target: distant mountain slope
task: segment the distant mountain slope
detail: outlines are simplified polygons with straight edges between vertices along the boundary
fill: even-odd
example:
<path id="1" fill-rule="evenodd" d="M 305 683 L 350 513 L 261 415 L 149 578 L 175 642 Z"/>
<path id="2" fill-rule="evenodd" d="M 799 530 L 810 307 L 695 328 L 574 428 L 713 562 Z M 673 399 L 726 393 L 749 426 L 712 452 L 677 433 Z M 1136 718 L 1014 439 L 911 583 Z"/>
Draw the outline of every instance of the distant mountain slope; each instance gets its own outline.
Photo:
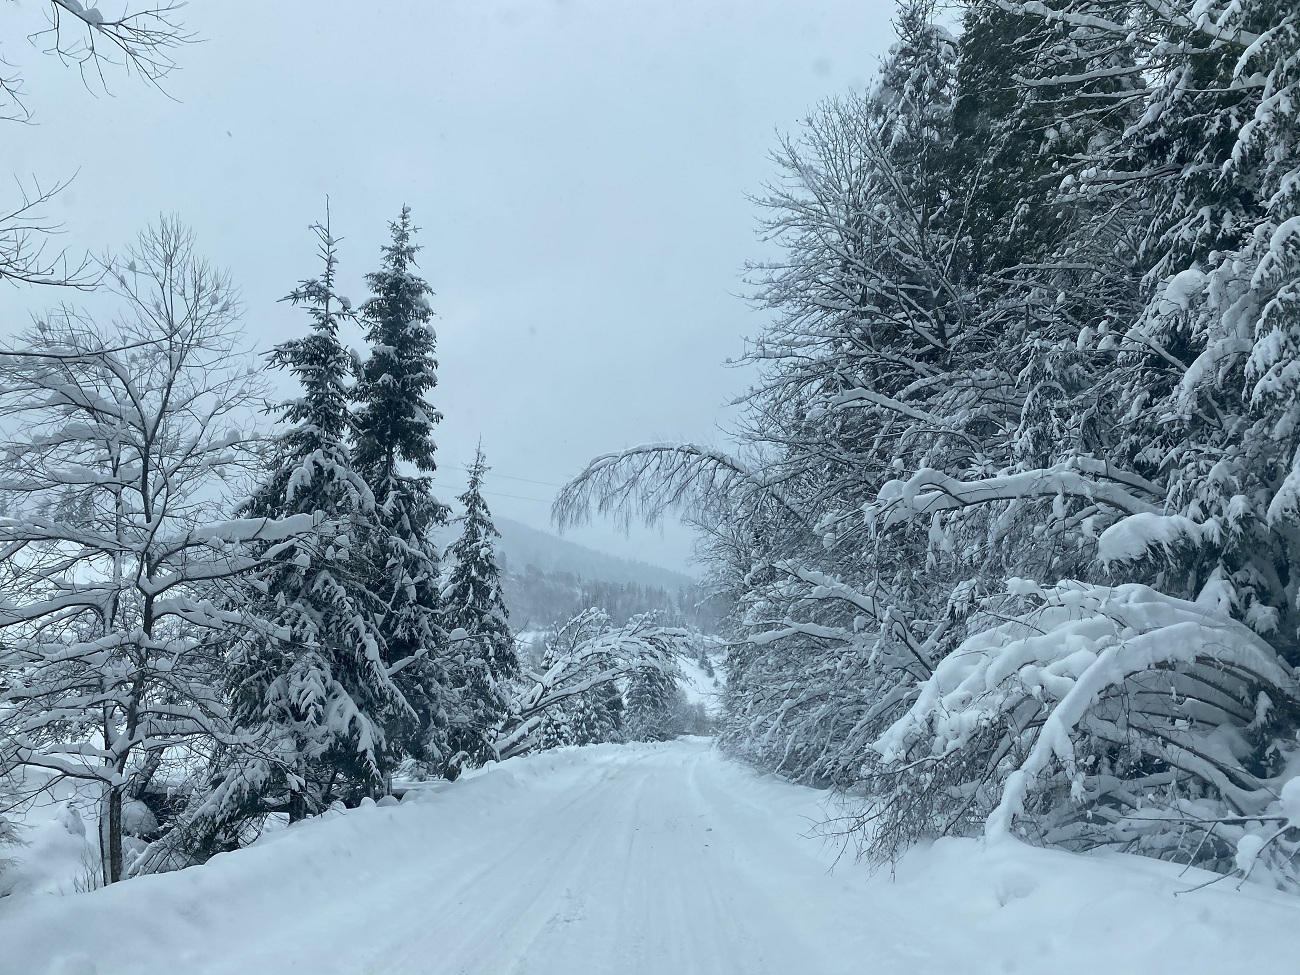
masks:
<path id="1" fill-rule="evenodd" d="M 664 623 L 695 626 L 707 633 L 717 632 L 723 607 L 705 600 L 698 580 L 667 568 L 600 552 L 507 518 L 493 519 L 501 535 L 495 547 L 502 572 L 502 588 L 512 627 L 520 631 L 549 629 L 593 606 L 605 611 L 617 625 L 638 614 L 653 613 Z M 442 531 L 440 543 L 447 547 L 454 541 L 459 527 L 454 523 Z"/>
<path id="2" fill-rule="evenodd" d="M 612 583 L 633 583 L 643 586 L 662 588 L 671 593 L 696 584 L 697 580 L 678 572 L 643 562 L 625 559 L 599 552 L 508 518 L 496 518 L 495 523 L 502 536 L 497 548 L 510 572 L 521 572 L 530 564 L 545 573 L 560 572 L 569 573 L 587 580 Z"/>

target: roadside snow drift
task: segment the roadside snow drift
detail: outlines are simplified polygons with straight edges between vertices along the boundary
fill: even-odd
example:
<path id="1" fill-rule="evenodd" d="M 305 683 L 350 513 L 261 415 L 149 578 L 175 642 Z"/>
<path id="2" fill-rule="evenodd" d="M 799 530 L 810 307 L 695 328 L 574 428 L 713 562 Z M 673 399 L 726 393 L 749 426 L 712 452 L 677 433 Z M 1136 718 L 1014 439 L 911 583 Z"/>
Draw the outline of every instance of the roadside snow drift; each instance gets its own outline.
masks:
<path id="1" fill-rule="evenodd" d="M 1300 957 L 1300 900 L 1249 883 L 1237 892 L 1230 882 L 1175 896 L 1210 876 L 1151 860 L 1113 855 L 1087 857 L 1029 848 L 1013 841 L 949 840 L 909 855 L 895 874 L 872 874 L 806 833 L 826 816 L 818 793 L 759 776 L 722 758 L 702 739 L 667 744 L 566 749 L 509 762 L 416 792 L 395 806 L 369 806 L 296 825 L 201 867 L 70 896 L 19 894 L 0 900 L 0 972 L 4 975 L 259 975 L 265 973 L 552 975 L 764 975 L 1002 973 L 1069 975 L 1294 971 Z"/>

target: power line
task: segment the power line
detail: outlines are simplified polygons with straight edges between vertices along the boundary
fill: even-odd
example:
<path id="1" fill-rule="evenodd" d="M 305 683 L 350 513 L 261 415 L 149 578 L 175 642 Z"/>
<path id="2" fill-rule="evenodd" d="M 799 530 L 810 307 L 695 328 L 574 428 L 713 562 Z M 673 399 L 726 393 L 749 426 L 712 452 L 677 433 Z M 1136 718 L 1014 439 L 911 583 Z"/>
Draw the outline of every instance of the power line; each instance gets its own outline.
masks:
<path id="1" fill-rule="evenodd" d="M 489 467 L 487 474 L 488 477 L 498 477 L 504 479 L 543 486 L 558 488 L 564 487 L 564 485 L 551 482 L 547 482 L 534 479 L 505 474 L 499 472 L 493 468 Z M 468 473 L 472 470 L 467 466 L 453 462 L 453 466 Z"/>
<path id="2" fill-rule="evenodd" d="M 498 497 L 529 501 L 550 505 L 553 501 L 546 499 L 541 499 L 515 495 L 492 491 L 483 490 L 482 493 Z M 434 481 L 430 482 L 435 486 L 444 488 L 448 490 L 457 490 L 458 487 Z"/>
<path id="3" fill-rule="evenodd" d="M 497 473 L 493 470 L 489 469 L 487 473 L 488 477 L 495 476 L 510 480 L 557 488 L 563 487 L 564 485 L 547 482 Z M 469 468 L 462 468 L 467 471 Z"/>
<path id="4" fill-rule="evenodd" d="M 498 477 L 509 480 L 544 486 L 560 488 L 565 485 L 498 473 L 493 469 L 489 468 L 487 472 L 487 477 Z M 462 470 L 469 472 L 470 468 L 461 465 L 457 465 Z"/>

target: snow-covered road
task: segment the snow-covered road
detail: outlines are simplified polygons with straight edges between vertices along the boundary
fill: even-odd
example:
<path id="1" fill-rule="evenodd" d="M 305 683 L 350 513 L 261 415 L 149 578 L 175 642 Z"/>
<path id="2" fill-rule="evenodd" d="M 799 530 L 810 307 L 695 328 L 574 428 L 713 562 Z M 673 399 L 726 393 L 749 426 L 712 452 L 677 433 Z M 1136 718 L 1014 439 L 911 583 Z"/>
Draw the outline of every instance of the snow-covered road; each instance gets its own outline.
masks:
<path id="1" fill-rule="evenodd" d="M 818 794 L 754 775 L 698 742 L 572 749 L 516 760 L 408 798 L 398 806 L 361 808 L 269 835 L 249 850 L 218 857 L 202 868 L 134 881 L 88 895 L 14 897 L 0 901 L 0 972 L 9 975 L 126 975 L 130 973 L 335 973 L 533 975 L 669 975 L 981 972 L 1202 972 L 1290 970 L 1300 946 L 1300 900 L 1251 887 L 1235 893 L 1226 885 L 1176 899 L 1171 893 L 1192 883 L 1168 865 L 1119 857 L 1078 857 L 1005 843 L 988 848 L 973 841 L 947 841 L 907 858 L 896 880 L 844 861 L 831 872 L 835 851 L 802 835 L 821 812 Z"/>

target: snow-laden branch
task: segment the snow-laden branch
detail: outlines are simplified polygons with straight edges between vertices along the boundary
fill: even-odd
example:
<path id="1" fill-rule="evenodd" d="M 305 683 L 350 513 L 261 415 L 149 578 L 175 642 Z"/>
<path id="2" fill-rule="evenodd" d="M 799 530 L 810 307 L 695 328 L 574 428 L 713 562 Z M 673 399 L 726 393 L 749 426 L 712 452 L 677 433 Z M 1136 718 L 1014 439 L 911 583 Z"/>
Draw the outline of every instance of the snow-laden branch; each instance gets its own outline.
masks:
<path id="1" fill-rule="evenodd" d="M 1142 0 L 1147 7 L 1166 24 L 1195 32 L 1210 40 L 1243 48 L 1249 47 L 1259 41 L 1259 35 L 1240 26 L 1230 24 L 1229 19 L 1240 14 L 1240 4 L 1230 3 L 1219 20 L 1213 19 L 1209 12 L 1210 3 L 1195 4 L 1199 17 L 1177 10 L 1164 0 Z M 1076 27 L 1090 28 L 1118 38 L 1129 38 L 1133 33 L 1132 25 L 1111 20 L 1092 14 L 1081 13 L 1035 0 L 1020 2 L 1013 0 L 994 0 L 1002 10 L 1016 15 L 1035 16 Z"/>
<path id="2" fill-rule="evenodd" d="M 988 835 L 1007 835 L 1020 820 L 1036 821 L 1038 829 L 1059 829 L 1079 811 L 1100 803 L 1141 804 L 1140 793 L 1123 800 L 1125 785 L 1108 772 L 1107 755 L 1125 755 L 1174 770 L 1174 779 L 1211 790 L 1238 816 L 1264 815 L 1276 796 L 1268 783 L 1220 743 L 1265 719 L 1273 702 L 1295 697 L 1296 675 L 1258 635 L 1213 607 L 1171 597 L 1136 583 L 1112 588 L 1065 582 L 1046 590 L 1018 585 L 1017 591 L 1042 601 L 1034 611 L 970 637 L 938 665 L 910 709 L 873 746 L 882 758 L 885 774 L 900 774 L 921 764 L 935 789 L 931 800 L 949 809 L 975 801 L 987 782 L 993 789 L 985 814 Z M 1068 791 L 1073 805 L 1031 803 L 1033 795 Z M 1163 817 L 1179 820 L 1181 808 L 1177 802 Z M 1187 785 L 1178 794 L 1196 797 L 1198 787 Z"/>
<path id="3" fill-rule="evenodd" d="M 774 568 L 808 585 L 791 596 L 800 601 L 838 600 L 852 606 L 905 647 L 926 676 L 933 671 L 934 663 L 932 656 L 938 639 L 942 637 L 943 627 L 939 627 L 934 635 L 924 642 L 918 640 L 913 633 L 911 623 L 893 604 L 882 601 L 874 592 L 866 593 L 824 573 L 806 568 L 795 562 L 787 560 L 776 564 Z M 749 637 L 749 642 L 759 644 L 773 640 L 784 634 L 778 630 L 768 633 L 760 632 Z M 785 625 L 790 629 L 798 629 L 797 625 L 787 621 Z M 832 637 L 828 631 L 825 636 Z"/>
<path id="4" fill-rule="evenodd" d="M 726 496 L 741 504 L 746 497 L 770 500 L 802 520 L 802 513 L 785 497 L 779 486 L 738 459 L 716 449 L 688 443 L 654 443 L 596 457 L 560 491 L 552 507 L 552 518 L 562 529 L 585 523 L 594 512 L 613 515 L 624 526 L 640 515 L 649 525 L 657 522 L 674 510 L 688 517 L 698 514 L 707 503 Z"/>
<path id="5" fill-rule="evenodd" d="M 1203 523 L 1198 523 L 1182 515 L 1145 512 L 1131 514 L 1105 529 L 1098 538 L 1097 559 L 1105 565 L 1137 561 L 1157 550 L 1170 557 L 1179 547 L 1218 543 L 1222 539 L 1218 519 L 1210 519 Z"/>
<path id="6" fill-rule="evenodd" d="M 1064 496 L 1081 498 L 1093 503 L 1107 505 L 1127 514 L 1156 513 L 1163 494 L 1157 486 L 1135 475 L 1089 458 L 1073 458 L 1049 468 L 966 481 L 933 469 L 923 468 L 906 480 L 891 480 L 881 487 L 877 501 L 868 508 L 867 515 L 886 528 L 916 517 L 983 504 L 1033 498 Z M 1153 500 L 1146 500 L 1135 491 L 1146 495 Z"/>
<path id="7" fill-rule="evenodd" d="M 837 395 L 831 399 L 830 405 L 834 407 L 849 407 L 865 405 L 878 406 L 905 417 L 924 423 L 930 424 L 937 428 L 944 428 L 949 425 L 941 418 L 929 412 L 915 407 L 891 397 L 866 389 L 859 388 Z"/>
<path id="8" fill-rule="evenodd" d="M 46 216 L 44 210 L 69 183 L 61 182 L 44 185 L 34 180 L 29 187 L 18 182 L 18 199 L 0 210 L 0 281 L 88 290 L 95 286 L 97 277 L 90 258 L 72 259 L 67 250 L 53 248 L 50 241 L 62 226 Z M 0 77 L 0 121 L 5 121 L 5 96 L 22 108 L 8 79 Z"/>
<path id="9" fill-rule="evenodd" d="M 103 79 L 103 66 L 111 57 L 98 46 L 102 42 L 117 52 L 128 71 L 133 70 L 146 82 L 157 85 L 177 67 L 171 52 L 192 40 L 179 21 L 179 14 L 185 5 L 184 0 L 169 0 L 140 9 L 126 9 L 115 15 L 105 15 L 97 6 L 84 4 L 79 0 L 49 0 L 51 13 L 49 29 L 34 34 L 32 39 L 49 38 L 48 50 L 65 62 L 78 65 L 84 78 L 89 70 Z M 66 19 L 84 30 L 80 36 L 70 36 Z"/>
<path id="10" fill-rule="evenodd" d="M 500 730 L 494 747 L 502 759 L 531 748 L 533 736 L 550 711 L 569 700 L 640 669 L 650 668 L 672 670 L 676 653 L 687 648 L 696 635 L 683 628 L 658 626 L 647 616 L 636 617 L 620 627 L 610 626 L 607 619 L 598 611 L 588 611 L 572 620 L 558 632 L 546 672 L 528 675 L 528 680 L 511 706 L 511 717 Z"/>

